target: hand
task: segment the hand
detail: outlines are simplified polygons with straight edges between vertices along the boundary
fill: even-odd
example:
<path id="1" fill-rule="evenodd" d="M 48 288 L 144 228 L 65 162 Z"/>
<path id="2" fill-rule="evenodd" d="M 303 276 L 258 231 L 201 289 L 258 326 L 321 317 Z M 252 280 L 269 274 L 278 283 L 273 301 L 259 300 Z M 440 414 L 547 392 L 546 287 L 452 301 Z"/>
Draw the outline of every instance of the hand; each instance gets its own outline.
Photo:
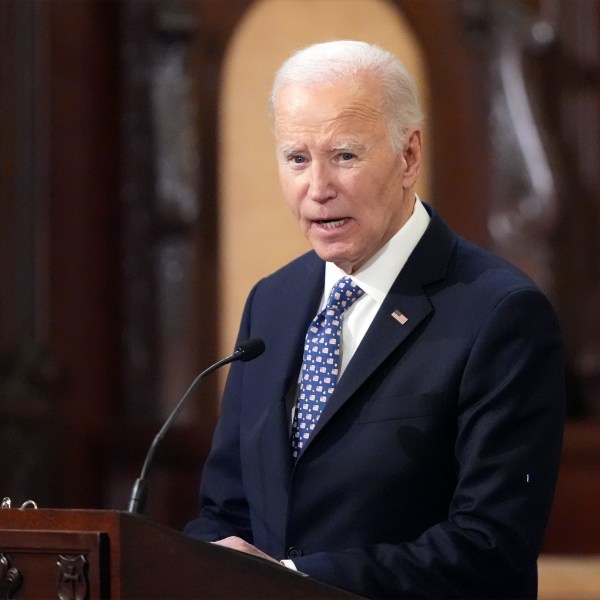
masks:
<path id="1" fill-rule="evenodd" d="M 262 552 L 262 551 L 238 537 L 234 536 L 231 536 L 212 543 L 219 545 L 242 552 L 247 553 L 279 564 L 279 561 Z"/>

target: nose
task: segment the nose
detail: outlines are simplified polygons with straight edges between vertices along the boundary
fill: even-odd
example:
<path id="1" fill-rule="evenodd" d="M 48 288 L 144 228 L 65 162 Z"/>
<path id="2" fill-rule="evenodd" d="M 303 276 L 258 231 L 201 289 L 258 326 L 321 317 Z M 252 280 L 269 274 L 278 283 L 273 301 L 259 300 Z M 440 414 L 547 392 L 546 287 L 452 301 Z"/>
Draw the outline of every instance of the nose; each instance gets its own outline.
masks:
<path id="1" fill-rule="evenodd" d="M 335 187 L 330 167 L 326 164 L 321 163 L 317 161 L 313 161 L 310 171 L 310 176 L 308 192 L 308 197 L 317 202 L 325 202 L 336 196 Z"/>

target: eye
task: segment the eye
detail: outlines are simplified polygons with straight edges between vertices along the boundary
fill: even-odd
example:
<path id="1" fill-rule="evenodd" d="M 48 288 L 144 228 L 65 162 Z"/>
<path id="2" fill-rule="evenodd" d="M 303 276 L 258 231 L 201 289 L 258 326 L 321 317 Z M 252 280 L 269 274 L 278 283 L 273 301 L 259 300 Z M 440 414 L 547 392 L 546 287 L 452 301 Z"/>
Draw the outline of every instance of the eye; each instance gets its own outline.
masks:
<path id="1" fill-rule="evenodd" d="M 300 155 L 295 155 L 291 157 L 290 158 L 291 162 L 292 162 L 295 164 L 302 164 L 306 161 L 305 157 L 304 157 Z"/>
<path id="2" fill-rule="evenodd" d="M 341 152 L 338 157 L 340 161 L 345 162 L 349 161 L 355 158 L 355 155 L 349 152 Z"/>

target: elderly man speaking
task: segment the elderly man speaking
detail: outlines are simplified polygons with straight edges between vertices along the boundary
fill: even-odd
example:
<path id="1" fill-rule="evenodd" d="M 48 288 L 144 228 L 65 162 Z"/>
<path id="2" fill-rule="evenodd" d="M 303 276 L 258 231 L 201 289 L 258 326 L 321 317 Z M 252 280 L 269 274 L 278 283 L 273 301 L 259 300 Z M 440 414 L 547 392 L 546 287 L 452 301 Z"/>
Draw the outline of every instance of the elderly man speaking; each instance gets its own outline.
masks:
<path id="1" fill-rule="evenodd" d="M 202 476 L 199 517 L 185 527 L 190 535 L 283 563 L 318 580 L 371 598 L 537 598 L 536 563 L 554 492 L 562 436 L 564 405 L 562 336 L 550 303 L 529 278 L 505 261 L 459 237 L 414 191 L 422 163 L 422 114 L 412 77 L 395 57 L 379 47 L 356 41 L 335 41 L 310 46 L 291 56 L 277 72 L 272 90 L 271 108 L 280 182 L 287 203 L 313 250 L 257 283 L 248 297 L 238 339 L 263 338 L 267 349 L 260 359 L 231 366 L 212 449 Z"/>

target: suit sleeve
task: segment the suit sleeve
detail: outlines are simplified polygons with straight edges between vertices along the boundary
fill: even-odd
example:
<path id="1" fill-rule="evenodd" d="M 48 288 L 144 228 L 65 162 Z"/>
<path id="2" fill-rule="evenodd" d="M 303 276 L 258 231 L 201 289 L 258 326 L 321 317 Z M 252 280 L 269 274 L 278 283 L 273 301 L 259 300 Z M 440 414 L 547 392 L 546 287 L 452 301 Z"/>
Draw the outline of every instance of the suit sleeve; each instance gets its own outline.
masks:
<path id="1" fill-rule="evenodd" d="M 208 541 L 214 541 L 230 536 L 237 536 L 252 544 L 252 537 L 248 505 L 243 487 L 240 459 L 240 404 L 242 397 L 241 389 L 245 362 L 236 362 L 231 365 L 221 407 L 221 414 L 214 434 L 211 451 L 204 467 L 200 489 L 200 501 L 201 511 L 199 517 L 187 524 L 184 529 L 186 534 Z M 250 308 L 256 287 L 249 296 L 243 315 L 237 343 L 249 338 L 249 318 Z"/>
<path id="2" fill-rule="evenodd" d="M 414 540 L 396 544 L 382 544 L 303 556 L 294 560 L 299 570 L 320 580 L 369 597 L 406 598 L 497 598 L 536 597 L 536 563 L 553 497 L 561 447 L 564 418 L 564 370 L 562 338 L 555 315 L 546 298 L 537 289 L 514 291 L 502 299 L 480 328 L 462 375 L 458 398 L 455 451 L 456 485 L 446 520 L 433 525 Z"/>

